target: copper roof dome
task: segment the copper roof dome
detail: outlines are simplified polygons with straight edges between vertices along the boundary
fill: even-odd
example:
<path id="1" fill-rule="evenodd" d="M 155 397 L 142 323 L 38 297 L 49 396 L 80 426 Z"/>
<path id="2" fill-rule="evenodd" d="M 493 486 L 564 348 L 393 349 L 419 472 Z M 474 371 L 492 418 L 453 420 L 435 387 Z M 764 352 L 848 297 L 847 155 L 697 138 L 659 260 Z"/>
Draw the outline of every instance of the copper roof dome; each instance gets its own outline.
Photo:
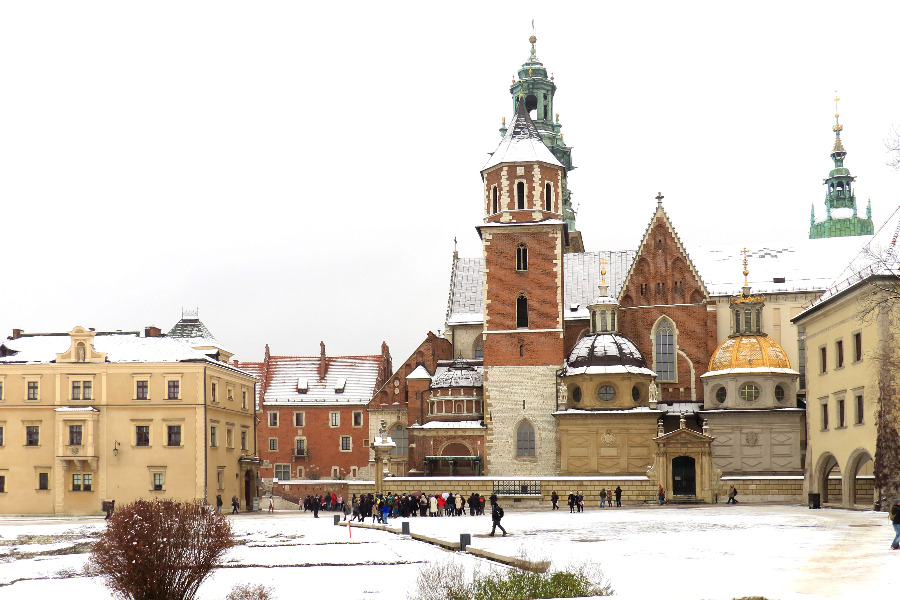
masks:
<path id="1" fill-rule="evenodd" d="M 601 333 L 588 335 L 579 340 L 570 353 L 566 361 L 566 369 L 579 369 L 593 367 L 607 367 L 620 366 L 642 368 L 647 368 L 645 360 L 633 342 L 625 337 L 615 333 Z"/>

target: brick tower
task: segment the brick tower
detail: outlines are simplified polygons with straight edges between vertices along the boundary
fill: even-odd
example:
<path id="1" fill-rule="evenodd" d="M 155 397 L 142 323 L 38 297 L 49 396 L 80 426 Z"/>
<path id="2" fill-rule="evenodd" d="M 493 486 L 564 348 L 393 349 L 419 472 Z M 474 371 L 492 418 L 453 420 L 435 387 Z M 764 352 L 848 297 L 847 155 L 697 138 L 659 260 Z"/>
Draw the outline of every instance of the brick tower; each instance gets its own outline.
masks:
<path id="1" fill-rule="evenodd" d="M 483 342 L 487 475 L 536 475 L 556 473 L 556 427 L 552 413 L 556 408 L 556 373 L 564 359 L 563 312 L 563 258 L 567 229 L 562 213 L 562 195 L 566 172 L 564 165 L 548 149 L 531 119 L 523 96 L 517 106 L 517 113 L 499 146 L 482 170 L 485 215 L 484 224 L 478 227 L 483 247 L 484 332 Z"/>

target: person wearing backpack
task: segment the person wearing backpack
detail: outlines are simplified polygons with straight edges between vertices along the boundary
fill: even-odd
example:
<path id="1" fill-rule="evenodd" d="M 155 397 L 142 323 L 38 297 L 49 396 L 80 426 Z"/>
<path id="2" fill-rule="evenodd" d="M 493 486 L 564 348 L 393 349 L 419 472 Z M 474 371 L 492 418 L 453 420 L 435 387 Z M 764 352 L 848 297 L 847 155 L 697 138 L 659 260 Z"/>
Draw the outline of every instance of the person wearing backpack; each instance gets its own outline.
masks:
<path id="1" fill-rule="evenodd" d="M 501 524 L 501 520 L 504 515 L 504 509 L 498 505 L 495 495 L 491 497 L 491 506 L 492 528 L 490 536 L 494 536 L 496 528 L 500 528 L 504 537 L 508 534 Z"/>
<path id="2" fill-rule="evenodd" d="M 730 503 L 731 504 L 736 504 L 739 502 L 735 499 L 738 493 L 734 485 L 731 485 L 729 492 L 728 497 L 726 504 Z"/>
<path id="3" fill-rule="evenodd" d="M 891 507 L 890 516 L 895 533 L 895 536 L 890 549 L 896 550 L 900 550 L 900 499 Z"/>

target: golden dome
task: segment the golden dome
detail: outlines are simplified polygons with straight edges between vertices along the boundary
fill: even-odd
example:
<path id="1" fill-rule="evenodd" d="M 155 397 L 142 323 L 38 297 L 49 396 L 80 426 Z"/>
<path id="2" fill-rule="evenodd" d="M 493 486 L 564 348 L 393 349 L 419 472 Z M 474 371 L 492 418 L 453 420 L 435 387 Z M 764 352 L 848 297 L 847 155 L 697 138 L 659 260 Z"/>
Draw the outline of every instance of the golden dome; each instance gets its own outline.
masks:
<path id="1" fill-rule="evenodd" d="M 757 368 L 762 367 L 790 369 L 790 363 L 784 350 L 775 340 L 765 335 L 736 335 L 728 338 L 715 350 L 709 364 L 709 371 L 715 371 L 738 368 Z"/>

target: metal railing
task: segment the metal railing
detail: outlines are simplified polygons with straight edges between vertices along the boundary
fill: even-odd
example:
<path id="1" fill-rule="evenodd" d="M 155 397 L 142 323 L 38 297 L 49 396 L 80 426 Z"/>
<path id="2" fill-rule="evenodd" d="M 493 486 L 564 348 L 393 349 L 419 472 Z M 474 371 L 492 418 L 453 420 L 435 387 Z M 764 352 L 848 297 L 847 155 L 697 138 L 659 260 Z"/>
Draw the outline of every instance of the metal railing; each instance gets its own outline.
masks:
<path id="1" fill-rule="evenodd" d="M 541 486 L 539 481 L 529 480 L 507 480 L 505 481 L 494 481 L 493 486 L 493 493 L 499 495 L 530 495 L 541 496 Z"/>

